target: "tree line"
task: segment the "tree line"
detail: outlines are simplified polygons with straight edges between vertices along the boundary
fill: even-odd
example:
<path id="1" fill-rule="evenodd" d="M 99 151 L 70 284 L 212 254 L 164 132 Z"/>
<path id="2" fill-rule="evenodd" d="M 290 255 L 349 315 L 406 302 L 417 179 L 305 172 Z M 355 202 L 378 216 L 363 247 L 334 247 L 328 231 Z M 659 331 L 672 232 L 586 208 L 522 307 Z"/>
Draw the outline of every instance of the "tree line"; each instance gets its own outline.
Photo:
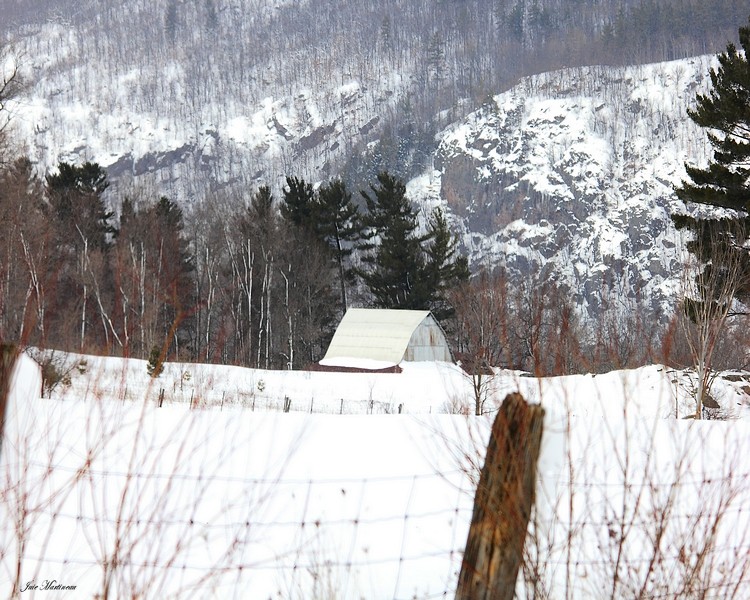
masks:
<path id="1" fill-rule="evenodd" d="M 266 368 L 299 368 L 320 359 L 341 316 L 352 303 L 388 308 L 430 309 L 444 319 L 453 313 L 446 291 L 469 278 L 468 266 L 442 212 L 436 211 L 420 226 L 419 214 L 407 197 L 404 182 L 383 171 L 358 202 L 339 178 L 315 187 L 301 178 L 288 176 L 281 197 L 276 199 L 268 186 L 261 186 L 248 198 L 224 198 L 206 202 L 187 220 L 180 206 L 169 198 L 132 194 L 120 200 L 107 198 L 109 181 L 103 167 L 90 162 L 77 166 L 63 162 L 42 180 L 35 175 L 29 159 L 20 158 L 0 171 L 0 338 L 29 344 L 68 350 L 147 358 L 156 347 L 162 359 L 217 361 Z M 107 206 L 118 205 L 117 214 Z"/>
<path id="2" fill-rule="evenodd" d="M 22 157 L 0 168 L 0 341 L 67 350 L 147 359 L 214 362 L 264 368 L 303 368 L 320 360 L 343 313 L 350 305 L 431 310 L 446 330 L 455 355 L 472 379 L 479 411 L 495 366 L 527 370 L 539 375 L 605 371 L 656 362 L 683 365 L 692 363 L 678 314 L 666 327 L 656 326 L 643 306 L 616 297 L 598 313 L 597 322 L 587 321 L 572 301 L 573 295 L 546 272 L 532 273 L 526 281 L 512 283 L 501 268 L 481 270 L 470 279 L 467 263 L 442 211 L 422 216 L 408 199 L 404 182 L 385 171 L 356 196 L 341 178 L 317 185 L 289 175 L 278 199 L 266 185 L 245 197 L 218 195 L 201 203 L 187 218 L 178 204 L 166 197 L 139 192 L 112 199 L 106 172 L 97 163 L 59 164 L 55 172 L 38 178 L 29 160 Z M 724 357 L 717 351 L 713 364 L 736 364 L 735 355 Z M 725 348 L 737 348 L 730 338 Z"/>
<path id="3" fill-rule="evenodd" d="M 0 169 L 0 339 L 34 346 L 147 359 L 215 362 L 263 368 L 303 368 L 320 360 L 343 313 L 351 306 L 431 310 L 445 328 L 456 356 L 483 387 L 482 375 L 494 366 L 522 369 L 545 375 L 633 366 L 652 361 L 662 343 L 662 331 L 642 322 L 638 307 L 602 311 L 598 324 L 583 322 L 570 294 L 545 273 L 532 274 L 526 282 L 512 283 L 501 269 L 483 270 L 470 280 L 467 259 L 460 254 L 458 240 L 441 210 L 422 216 L 410 201 L 403 181 L 384 170 L 367 189 L 355 196 L 341 178 L 317 185 L 289 175 L 278 199 L 267 185 L 246 196 L 227 195 L 207 199 L 186 216 L 180 206 L 168 198 L 135 191 L 119 200 L 112 198 L 106 171 L 96 163 L 59 163 L 55 172 L 39 179 L 28 159 L 20 158 Z"/>
<path id="4" fill-rule="evenodd" d="M 0 341 L 146 358 L 156 350 L 161 358 L 216 361 L 269 368 L 302 366 L 320 358 L 339 316 L 351 303 L 385 307 L 428 308 L 441 318 L 461 357 L 475 375 L 494 365 L 522 368 L 545 374 L 630 366 L 653 360 L 681 364 L 698 363 L 700 373 L 723 363 L 739 367 L 736 347 L 747 347 L 742 330 L 724 328 L 727 317 L 743 315 L 748 296 L 747 212 L 748 208 L 747 132 L 749 27 L 739 30 L 741 52 L 730 43 L 710 74 L 714 89 L 688 115 L 708 130 L 715 157 L 708 169 L 687 165 L 688 181 L 676 193 L 687 202 L 732 209 L 738 218 L 674 218 L 677 226 L 691 231 L 695 239 L 687 246 L 698 261 L 681 313 L 689 348 L 677 348 L 676 317 L 663 332 L 643 320 L 637 305 L 602 312 L 599 324 L 582 323 L 566 292 L 542 275 L 511 288 L 500 269 L 468 280 L 468 267 L 440 211 L 422 220 L 406 196 L 404 182 L 382 170 L 356 203 L 343 180 L 331 180 L 318 187 L 290 176 L 278 200 L 265 185 L 247 197 L 206 199 L 188 220 L 174 200 L 137 193 L 104 201 L 110 184 L 103 169 L 95 163 L 59 164 L 56 172 L 39 179 L 27 158 L 8 162 L 0 152 Z M 0 106 L 17 92 L 17 72 L 13 67 L 0 79 Z M 719 350 L 724 333 L 737 337 L 724 361 Z M 6 119 L 0 127 L 0 150 L 6 149 Z"/>

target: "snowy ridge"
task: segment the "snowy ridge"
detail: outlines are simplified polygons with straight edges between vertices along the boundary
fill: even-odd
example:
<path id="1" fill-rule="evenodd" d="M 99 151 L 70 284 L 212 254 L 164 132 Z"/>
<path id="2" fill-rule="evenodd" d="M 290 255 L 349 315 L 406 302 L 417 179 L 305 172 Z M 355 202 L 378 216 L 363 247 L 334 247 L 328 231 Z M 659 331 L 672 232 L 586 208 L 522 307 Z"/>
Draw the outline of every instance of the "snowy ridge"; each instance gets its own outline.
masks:
<path id="1" fill-rule="evenodd" d="M 410 194 L 431 206 L 443 205 L 463 234 L 463 242 L 473 265 L 503 265 L 520 277 L 543 270 L 556 273 L 559 282 L 567 286 L 578 304 L 594 314 L 608 292 L 648 299 L 652 309 L 663 315 L 671 313 L 678 293 L 682 243 L 668 216 L 687 210 L 674 196 L 673 187 L 685 178 L 684 161 L 700 164 L 708 160 L 706 134 L 691 122 L 686 111 L 698 91 L 706 89 L 712 57 L 699 58 L 627 68 L 586 67 L 547 73 L 526 79 L 440 134 L 433 170 L 410 183 Z"/>
<path id="2" fill-rule="evenodd" d="M 156 402 L 161 389 L 170 403 L 210 409 L 234 407 L 260 411 L 282 411 L 287 397 L 291 412 L 351 414 L 377 413 L 430 414 L 471 412 L 473 399 L 471 378 L 456 364 L 444 362 L 400 362 L 401 373 L 331 372 L 296 370 L 279 371 L 213 364 L 167 362 L 157 380 L 147 375 L 147 361 L 45 351 L 29 350 L 39 360 L 51 360 L 58 370 L 68 376 L 48 395 L 60 401 L 77 398 L 114 398 L 136 402 L 147 398 Z M 537 378 L 520 371 L 496 369 L 489 388 L 489 405 L 498 405 L 508 392 L 520 391 L 530 402 L 540 403 L 558 417 L 570 410 L 577 415 L 594 416 L 618 414 L 624 401 L 637 409 L 637 414 L 651 418 L 684 418 L 695 414 L 695 402 L 691 395 L 695 382 L 690 370 L 679 371 L 660 365 L 650 365 L 638 369 L 615 371 L 610 373 Z M 716 380 L 711 392 L 726 418 L 750 420 L 750 375 L 741 372 L 721 374 Z M 610 399 L 610 392 L 614 388 L 620 396 Z"/>
<path id="3" fill-rule="evenodd" d="M 354 59 L 339 59 L 333 48 L 316 48 L 312 54 L 282 46 L 275 55 L 277 42 L 263 44 L 264 37 L 273 37 L 290 14 L 305 10 L 305 2 L 244 2 L 220 6 L 211 29 L 202 22 L 208 4 L 179 6 L 180 28 L 171 41 L 164 32 L 164 14 L 168 2 L 124 4 L 97 16 L 94 24 L 76 26 L 64 21 L 27 26 L 15 34 L 13 44 L 24 58 L 21 65 L 26 88 L 22 97 L 12 107 L 19 145 L 43 175 L 60 162 L 95 161 L 106 167 L 114 186 L 151 188 L 184 204 L 205 198 L 205 193 L 230 185 L 281 187 L 283 176 L 294 173 L 316 181 L 336 174 L 351 148 L 377 130 L 384 114 L 393 112 L 410 85 L 409 73 L 384 63 L 378 67 L 378 78 L 352 66 Z M 255 43 L 237 44 L 236 37 Z"/>

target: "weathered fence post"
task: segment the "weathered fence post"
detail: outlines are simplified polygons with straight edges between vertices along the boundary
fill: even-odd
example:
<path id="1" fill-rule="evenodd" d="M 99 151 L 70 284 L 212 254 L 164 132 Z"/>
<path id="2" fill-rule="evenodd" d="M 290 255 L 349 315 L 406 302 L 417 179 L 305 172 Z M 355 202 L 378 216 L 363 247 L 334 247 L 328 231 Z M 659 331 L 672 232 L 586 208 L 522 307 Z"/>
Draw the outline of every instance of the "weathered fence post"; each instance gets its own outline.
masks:
<path id="1" fill-rule="evenodd" d="M 16 347 L 10 344 L 0 344 L 0 456 L 2 453 L 2 445 L 4 434 L 4 429 L 7 400 L 10 390 L 11 377 L 18 353 Z"/>
<path id="2" fill-rule="evenodd" d="M 536 466 L 540 451 L 544 411 L 539 405 L 529 405 L 519 393 L 511 393 L 504 399 L 493 425 L 484 465 L 482 469 L 476 494 L 471 524 L 456 594 L 456 600 L 510 600 L 514 597 L 517 575 L 522 562 L 526 533 L 534 502 L 536 481 Z"/>

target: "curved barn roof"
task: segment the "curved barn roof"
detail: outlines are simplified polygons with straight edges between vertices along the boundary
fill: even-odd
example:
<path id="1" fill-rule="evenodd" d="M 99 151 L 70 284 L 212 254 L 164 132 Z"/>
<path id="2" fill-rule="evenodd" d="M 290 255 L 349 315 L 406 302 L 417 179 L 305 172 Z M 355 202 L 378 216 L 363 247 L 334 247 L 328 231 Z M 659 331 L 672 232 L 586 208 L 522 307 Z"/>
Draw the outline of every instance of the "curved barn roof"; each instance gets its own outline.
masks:
<path id="1" fill-rule="evenodd" d="M 396 365 L 401 362 L 414 332 L 426 318 L 433 319 L 428 310 L 374 309 L 352 308 L 347 311 L 335 333 L 327 352 L 320 364 L 324 366 L 353 366 L 376 369 Z"/>

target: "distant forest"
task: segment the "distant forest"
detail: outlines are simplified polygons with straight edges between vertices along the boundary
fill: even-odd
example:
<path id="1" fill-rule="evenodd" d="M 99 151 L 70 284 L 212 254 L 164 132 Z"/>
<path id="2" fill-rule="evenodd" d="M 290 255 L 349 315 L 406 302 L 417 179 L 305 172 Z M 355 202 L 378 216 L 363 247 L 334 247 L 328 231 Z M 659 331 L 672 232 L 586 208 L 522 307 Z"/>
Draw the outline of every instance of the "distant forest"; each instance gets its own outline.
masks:
<path id="1" fill-rule="evenodd" d="M 715 52 L 736 35 L 737 25 L 748 19 L 748 4 L 741 0 L 445 0 L 342 2 L 318 0 L 205 0 L 187 3 L 174 0 L 111 2 L 60 0 L 2 0 L 1 34 L 15 33 L 23 27 L 50 21 L 80 26 L 94 37 L 107 37 L 109 44 L 125 49 L 137 42 L 146 55 L 160 53 L 177 42 L 199 45 L 213 32 L 220 33 L 226 44 L 242 41 L 254 50 L 252 60 L 242 52 L 222 56 L 227 62 L 266 62 L 266 57 L 302 46 L 310 50 L 309 60 L 315 65 L 328 48 L 319 42 L 337 38 L 341 47 L 352 61 L 368 57 L 349 50 L 387 48 L 395 55 L 422 54 L 436 71 L 455 63 L 463 74 L 454 84 L 463 93 L 477 89 L 480 77 L 496 91 L 509 84 L 512 78 L 566 66 L 589 64 L 636 64 Z M 254 29 L 261 21 L 267 34 L 247 39 L 239 35 Z"/>

